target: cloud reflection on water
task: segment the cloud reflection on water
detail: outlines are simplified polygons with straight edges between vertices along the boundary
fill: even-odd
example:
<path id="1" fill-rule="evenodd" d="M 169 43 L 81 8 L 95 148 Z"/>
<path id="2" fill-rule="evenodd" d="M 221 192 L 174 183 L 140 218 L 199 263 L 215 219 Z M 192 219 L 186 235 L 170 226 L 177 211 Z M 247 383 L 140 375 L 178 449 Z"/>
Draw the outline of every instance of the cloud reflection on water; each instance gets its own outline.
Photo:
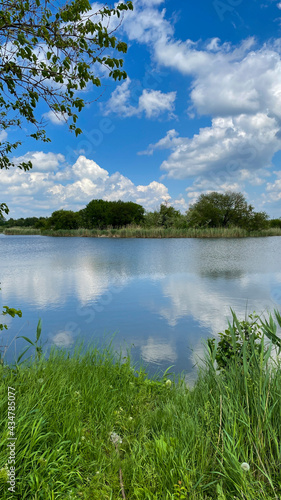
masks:
<path id="1" fill-rule="evenodd" d="M 163 340 L 159 341 L 155 341 L 154 337 L 149 337 L 146 343 L 141 346 L 141 352 L 143 360 L 147 362 L 157 363 L 167 361 L 174 363 L 177 359 L 176 346 L 173 346 Z"/>
<path id="2" fill-rule="evenodd" d="M 21 240 L 8 237 L 2 239 L 1 285 L 4 303 L 18 307 L 25 304 L 30 314 L 38 314 L 45 309 L 47 320 L 51 316 L 52 324 L 43 327 L 50 333 L 50 341 L 59 347 L 70 347 L 83 331 L 91 339 L 94 332 L 102 332 L 106 327 L 113 332 L 121 326 L 128 345 L 135 344 L 145 362 L 159 364 L 166 362 L 177 364 L 182 357 L 182 346 L 192 346 L 193 350 L 188 352 L 190 364 L 194 364 L 197 355 L 203 353 L 201 338 L 211 334 L 216 335 L 227 327 L 227 318 L 231 318 L 230 307 L 242 318 L 248 313 L 255 311 L 259 313 L 278 306 L 272 295 L 281 296 L 281 271 L 280 267 L 281 239 L 213 240 L 89 240 L 70 238 L 60 239 L 42 238 Z"/>

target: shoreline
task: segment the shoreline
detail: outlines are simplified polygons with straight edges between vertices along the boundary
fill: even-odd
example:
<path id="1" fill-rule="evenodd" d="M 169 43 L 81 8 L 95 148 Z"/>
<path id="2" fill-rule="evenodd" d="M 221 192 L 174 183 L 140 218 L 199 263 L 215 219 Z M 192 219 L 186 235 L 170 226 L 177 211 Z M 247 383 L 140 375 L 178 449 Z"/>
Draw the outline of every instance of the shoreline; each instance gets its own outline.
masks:
<path id="1" fill-rule="evenodd" d="M 43 230 L 32 228 L 25 228 L 15 227 L 4 229 L 1 233 L 7 236 L 12 235 L 37 235 L 53 237 L 85 237 L 108 238 L 139 238 L 148 239 L 177 238 L 241 238 L 258 237 L 281 236 L 281 228 L 271 228 L 259 231 L 249 231 L 239 228 L 213 228 L 191 229 L 173 229 L 133 227 L 128 227 L 117 229 L 87 229 L 81 228 L 79 229 Z"/>

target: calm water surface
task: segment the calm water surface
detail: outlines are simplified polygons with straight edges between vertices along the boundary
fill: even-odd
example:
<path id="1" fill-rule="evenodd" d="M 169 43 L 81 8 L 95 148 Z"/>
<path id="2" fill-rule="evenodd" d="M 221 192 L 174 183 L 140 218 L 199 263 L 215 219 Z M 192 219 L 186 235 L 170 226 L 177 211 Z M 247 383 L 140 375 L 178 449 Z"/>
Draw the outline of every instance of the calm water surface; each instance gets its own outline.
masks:
<path id="1" fill-rule="evenodd" d="M 34 236 L 8 236 L 0 235 L 1 260 L 0 265 L 0 276 L 2 291 L 2 304 L 22 309 L 23 318 L 7 319 L 9 330 L 1 334 L 1 345 L 9 345 L 6 358 L 10 361 L 21 352 L 25 344 L 20 340 L 13 341 L 15 336 L 24 335 L 34 339 L 38 319 L 42 317 L 43 329 L 42 337 L 47 349 L 54 345 L 71 349 L 79 339 L 88 342 L 97 339 L 108 339 L 115 333 L 114 346 L 119 347 L 133 346 L 131 351 L 134 361 L 141 360 L 146 363 L 150 374 L 158 370 L 162 371 L 172 365 L 175 372 L 184 371 L 192 377 L 197 357 L 202 355 L 203 350 L 202 341 L 226 328 L 231 306 L 242 320 L 248 310 L 260 312 L 281 308 L 281 237 L 238 239 L 154 239 L 58 238 Z"/>

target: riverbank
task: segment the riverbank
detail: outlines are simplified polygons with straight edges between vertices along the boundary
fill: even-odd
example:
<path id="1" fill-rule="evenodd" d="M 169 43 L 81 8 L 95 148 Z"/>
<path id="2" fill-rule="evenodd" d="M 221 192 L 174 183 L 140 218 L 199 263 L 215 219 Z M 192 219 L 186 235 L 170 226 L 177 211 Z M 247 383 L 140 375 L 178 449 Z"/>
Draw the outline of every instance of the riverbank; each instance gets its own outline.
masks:
<path id="1" fill-rule="evenodd" d="M 138 226 L 126 227 L 118 229 L 86 229 L 82 228 L 74 230 L 43 230 L 31 228 L 21 228 L 17 227 L 4 229 L 2 234 L 9 235 L 38 235 L 58 237 L 96 237 L 119 238 L 235 238 L 256 237 L 281 236 L 281 228 L 271 228 L 260 231 L 254 231 L 250 232 L 240 228 L 207 228 L 197 229 L 191 228 L 187 229 L 161 228 L 146 228 Z"/>
<path id="2" fill-rule="evenodd" d="M 187 387 L 183 380 L 175 384 L 172 376 L 168 374 L 161 379 L 149 379 L 143 370 L 135 371 L 128 358 L 115 357 L 110 347 L 102 350 L 92 349 L 83 354 L 78 352 L 71 358 L 59 351 L 53 351 L 48 360 L 40 359 L 27 366 L 23 364 L 14 369 L 0 365 L 1 387 L 0 419 L 2 432 L 0 451 L 0 495 L 3 500 L 14 498 L 46 500 L 53 499 L 115 500 L 125 498 L 129 500 L 156 499 L 221 500 L 271 500 L 280 498 L 281 382 L 280 362 L 274 365 L 271 372 L 265 369 L 262 358 L 250 371 L 246 361 L 244 369 L 231 366 L 222 374 L 216 372 L 209 357 L 192 390 Z M 10 438 L 8 423 L 8 387 L 10 395 L 15 393 L 16 479 L 16 495 L 8 494 L 7 471 Z"/>

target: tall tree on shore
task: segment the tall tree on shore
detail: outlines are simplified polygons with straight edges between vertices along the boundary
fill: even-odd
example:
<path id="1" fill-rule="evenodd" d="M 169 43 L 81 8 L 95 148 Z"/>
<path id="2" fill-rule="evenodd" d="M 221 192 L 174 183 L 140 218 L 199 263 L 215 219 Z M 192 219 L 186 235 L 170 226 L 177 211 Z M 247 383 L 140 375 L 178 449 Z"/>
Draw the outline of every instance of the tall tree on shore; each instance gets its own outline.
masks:
<path id="1" fill-rule="evenodd" d="M 221 227 L 238 226 L 250 230 L 256 230 L 263 229 L 267 224 L 268 215 L 264 212 L 254 212 L 253 206 L 248 204 L 243 194 L 238 192 L 231 192 L 229 191 L 223 194 L 216 192 L 205 194 L 201 194 L 196 202 L 188 209 L 187 216 L 189 225 L 193 227 Z"/>
<path id="2" fill-rule="evenodd" d="M 86 207 L 79 212 L 80 219 L 84 227 L 91 229 L 94 228 L 103 229 L 110 225 L 114 228 L 121 227 L 130 224 L 138 224 L 142 222 L 144 218 L 144 208 L 140 205 L 133 202 L 115 201 L 107 201 L 100 199 L 95 199 L 88 203 Z"/>

